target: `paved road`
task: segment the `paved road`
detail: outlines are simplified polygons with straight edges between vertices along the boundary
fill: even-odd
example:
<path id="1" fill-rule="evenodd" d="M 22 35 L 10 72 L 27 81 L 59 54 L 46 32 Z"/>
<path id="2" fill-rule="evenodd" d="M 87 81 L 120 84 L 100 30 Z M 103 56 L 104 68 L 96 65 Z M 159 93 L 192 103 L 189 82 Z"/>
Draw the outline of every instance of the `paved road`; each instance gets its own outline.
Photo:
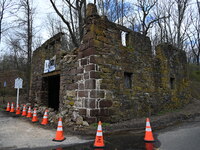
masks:
<path id="1" fill-rule="evenodd" d="M 61 145 L 67 145 L 81 143 L 88 142 L 85 140 L 83 140 L 75 136 L 65 135 L 66 139 L 65 141 L 61 142 L 53 142 L 52 140 L 55 136 L 56 130 L 53 130 L 42 128 L 37 125 L 33 125 L 31 122 L 27 121 L 27 118 L 21 119 L 18 118 L 20 117 L 11 117 L 9 113 L 8 112 L 4 112 L 0 109 L 0 149 L 7 149 L 5 150 L 12 149 L 25 148 L 25 149 L 29 148 L 44 147 L 50 146 L 54 147 Z"/>
<path id="2" fill-rule="evenodd" d="M 167 129 L 161 131 L 157 133 L 158 135 L 158 142 L 155 144 L 159 146 L 158 150 L 200 150 L 200 118 L 197 118 L 197 119 L 193 121 L 189 121 L 186 123 L 179 125 L 175 127 L 171 127 Z"/>

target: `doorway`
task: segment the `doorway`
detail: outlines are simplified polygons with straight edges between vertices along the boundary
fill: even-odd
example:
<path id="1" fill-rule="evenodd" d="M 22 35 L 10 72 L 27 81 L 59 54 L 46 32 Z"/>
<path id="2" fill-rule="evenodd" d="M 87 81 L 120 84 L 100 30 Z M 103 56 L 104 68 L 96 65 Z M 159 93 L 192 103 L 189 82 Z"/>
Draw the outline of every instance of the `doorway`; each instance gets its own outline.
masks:
<path id="1" fill-rule="evenodd" d="M 55 76 L 50 76 L 46 77 L 48 78 L 48 107 L 53 108 L 55 109 L 53 110 L 58 110 L 59 108 L 59 99 L 60 83 L 60 75 L 53 75 Z"/>

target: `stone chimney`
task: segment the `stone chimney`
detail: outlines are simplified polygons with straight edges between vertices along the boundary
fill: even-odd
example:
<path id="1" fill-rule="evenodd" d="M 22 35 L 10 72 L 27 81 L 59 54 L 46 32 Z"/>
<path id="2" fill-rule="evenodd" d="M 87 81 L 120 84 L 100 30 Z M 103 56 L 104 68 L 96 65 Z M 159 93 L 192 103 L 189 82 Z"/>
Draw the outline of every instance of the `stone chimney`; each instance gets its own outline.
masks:
<path id="1" fill-rule="evenodd" d="M 96 5 L 92 4 L 93 3 L 90 3 L 87 5 L 86 16 L 87 17 L 98 15 Z"/>

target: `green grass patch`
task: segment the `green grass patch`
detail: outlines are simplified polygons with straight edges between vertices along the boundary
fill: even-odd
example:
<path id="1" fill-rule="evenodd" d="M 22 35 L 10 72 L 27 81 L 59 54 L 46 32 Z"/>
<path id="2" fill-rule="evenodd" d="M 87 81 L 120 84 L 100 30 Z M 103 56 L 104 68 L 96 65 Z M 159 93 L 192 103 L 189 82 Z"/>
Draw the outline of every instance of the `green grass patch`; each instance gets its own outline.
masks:
<path id="1" fill-rule="evenodd" d="M 97 128 L 98 127 L 98 123 L 94 123 L 89 126 L 96 127 Z M 102 123 L 102 127 L 105 126 L 103 127 L 108 126 L 111 124 L 109 123 Z"/>
<path id="2" fill-rule="evenodd" d="M 168 110 L 170 109 L 166 110 L 163 110 L 157 113 L 158 117 L 159 116 L 163 115 L 167 113 L 171 113 L 180 112 L 182 110 L 180 109 L 176 109 Z"/>

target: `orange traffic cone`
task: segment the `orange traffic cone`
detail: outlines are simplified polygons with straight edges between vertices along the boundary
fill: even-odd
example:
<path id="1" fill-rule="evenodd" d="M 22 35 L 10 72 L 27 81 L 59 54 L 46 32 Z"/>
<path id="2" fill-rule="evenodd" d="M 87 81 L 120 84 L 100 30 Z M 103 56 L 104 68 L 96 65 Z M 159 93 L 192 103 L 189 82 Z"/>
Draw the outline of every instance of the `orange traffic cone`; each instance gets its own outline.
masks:
<path id="1" fill-rule="evenodd" d="M 41 123 L 41 124 L 45 125 L 48 124 L 48 113 L 47 115 L 48 110 L 46 110 L 44 114 L 43 119 Z"/>
<path id="2" fill-rule="evenodd" d="M 56 136 L 53 140 L 54 141 L 61 142 L 65 140 L 67 138 L 64 137 L 62 123 L 62 118 L 59 118 L 58 125 L 57 129 Z"/>
<path id="3" fill-rule="evenodd" d="M 99 148 L 101 148 L 105 147 L 104 140 L 103 139 L 102 126 L 101 121 L 99 121 L 97 131 L 95 140 L 94 145 L 94 147 Z"/>
<path id="4" fill-rule="evenodd" d="M 21 114 L 21 110 L 20 109 L 19 104 L 17 104 L 16 111 L 17 116 L 19 114 Z"/>
<path id="5" fill-rule="evenodd" d="M 146 142 L 154 142 L 154 139 L 153 134 L 151 129 L 149 117 L 148 119 L 147 117 L 146 122 L 146 130 L 144 140 Z"/>
<path id="6" fill-rule="evenodd" d="M 31 118 L 32 116 L 31 110 L 31 106 L 29 106 L 28 112 L 26 117 Z"/>
<path id="7" fill-rule="evenodd" d="M 33 115 L 32 122 L 37 122 L 38 120 L 36 108 L 35 107 Z"/>
<path id="8" fill-rule="evenodd" d="M 22 116 L 26 116 L 27 115 L 26 110 L 26 105 L 23 106 Z"/>
<path id="9" fill-rule="evenodd" d="M 7 104 L 6 112 L 7 110 L 9 112 L 11 110 L 9 101 Z"/>
<path id="10" fill-rule="evenodd" d="M 10 112 L 15 112 L 14 105 L 14 103 L 11 104 L 11 108 Z"/>

